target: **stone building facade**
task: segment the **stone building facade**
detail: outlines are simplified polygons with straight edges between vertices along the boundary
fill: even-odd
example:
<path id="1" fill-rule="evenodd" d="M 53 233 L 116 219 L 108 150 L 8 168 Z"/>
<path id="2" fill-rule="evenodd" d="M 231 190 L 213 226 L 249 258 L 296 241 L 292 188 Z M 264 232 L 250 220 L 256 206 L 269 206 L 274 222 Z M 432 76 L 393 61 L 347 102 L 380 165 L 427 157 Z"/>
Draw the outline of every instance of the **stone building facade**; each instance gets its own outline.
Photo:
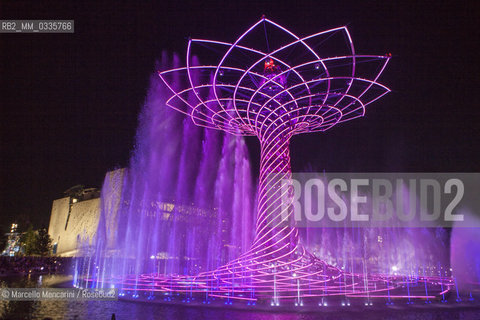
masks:
<path id="1" fill-rule="evenodd" d="M 101 212 L 101 205 L 100 190 L 93 188 L 84 188 L 80 186 L 76 186 L 66 191 L 66 197 L 61 198 L 53 201 L 48 233 L 52 237 L 53 251 L 54 254 L 60 256 L 72 256 L 76 255 L 81 247 L 85 247 L 91 245 L 96 234 Z M 121 183 L 126 169 L 118 169 L 107 173 L 105 177 L 104 189 L 110 189 L 111 186 L 121 187 Z M 107 194 L 105 205 L 117 206 L 120 201 L 121 190 L 101 190 Z M 107 182 L 118 181 L 118 183 L 109 183 Z M 115 220 L 115 216 L 110 218 Z"/>

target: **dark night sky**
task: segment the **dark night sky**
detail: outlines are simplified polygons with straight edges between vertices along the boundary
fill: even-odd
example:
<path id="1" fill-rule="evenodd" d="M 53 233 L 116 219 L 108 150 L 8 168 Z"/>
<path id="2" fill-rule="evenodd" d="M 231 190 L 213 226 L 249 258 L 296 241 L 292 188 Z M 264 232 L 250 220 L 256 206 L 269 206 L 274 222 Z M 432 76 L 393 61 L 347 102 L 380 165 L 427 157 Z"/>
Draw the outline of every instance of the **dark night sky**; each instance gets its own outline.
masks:
<path id="1" fill-rule="evenodd" d="M 425 1 L 419 4 L 412 1 L 297 1 L 260 1 L 222 2 L 202 1 L 187 3 L 160 1 L 155 4 L 81 2 L 76 3 L 40 1 L 1 1 L 0 19 L 75 19 L 75 34 L 0 34 L 1 141 L 0 228 L 4 230 L 15 219 L 22 222 L 30 221 L 37 227 L 48 225 L 52 200 L 61 197 L 63 191 L 76 184 L 100 187 L 106 171 L 128 163 L 134 141 L 138 113 L 143 103 L 155 62 L 162 50 L 176 51 L 183 55 L 188 36 L 232 41 L 264 14 L 302 36 L 346 24 L 352 35 L 357 53 L 372 54 L 392 53 L 393 57 L 382 78 L 382 82 L 393 89 L 392 93 L 368 107 L 366 117 L 347 123 L 324 134 L 314 134 L 296 137 L 292 143 L 292 166 L 297 172 L 308 166 L 314 169 L 331 171 L 480 172 L 480 164 L 478 156 L 480 111 L 478 103 L 479 68 L 477 44 L 479 40 L 479 8 L 475 1 Z M 257 168 L 258 147 L 253 139 L 248 139 L 249 146 Z"/>

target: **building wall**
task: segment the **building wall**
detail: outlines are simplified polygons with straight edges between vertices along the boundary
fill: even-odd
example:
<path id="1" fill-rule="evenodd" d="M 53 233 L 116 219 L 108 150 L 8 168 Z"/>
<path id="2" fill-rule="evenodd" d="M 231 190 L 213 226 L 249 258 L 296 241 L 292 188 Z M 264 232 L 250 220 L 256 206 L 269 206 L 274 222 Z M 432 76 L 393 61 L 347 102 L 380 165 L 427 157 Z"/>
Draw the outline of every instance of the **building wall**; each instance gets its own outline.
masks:
<path id="1" fill-rule="evenodd" d="M 116 243 L 116 239 L 119 216 L 118 216 L 122 200 L 122 194 L 126 176 L 127 169 L 123 168 L 108 172 L 107 171 L 102 188 L 102 197 L 103 203 L 101 204 L 105 219 L 104 224 L 105 232 L 107 240 L 107 248 L 113 249 Z"/>
<path id="2" fill-rule="evenodd" d="M 72 197 L 65 197 L 53 201 L 49 228 L 48 232 L 56 246 L 56 254 L 60 256 L 72 256 L 78 254 L 81 247 L 85 247 L 92 244 L 92 241 L 96 234 L 100 218 L 101 210 L 101 199 L 97 198 L 85 200 L 78 199 L 76 200 Z M 102 192 L 105 194 L 104 209 L 106 213 L 106 222 L 108 231 L 109 239 L 114 238 L 111 234 L 116 229 L 117 213 L 120 202 L 125 169 L 119 169 L 113 171 L 107 172 Z"/>
<path id="3" fill-rule="evenodd" d="M 67 197 L 59 199 L 53 201 L 48 233 L 51 237 L 53 241 L 53 245 L 57 247 L 57 253 L 58 251 L 58 246 L 61 240 L 63 240 L 62 236 L 65 232 L 64 227 L 65 229 L 66 220 L 68 215 L 70 203 L 70 197 Z"/>
<path id="4" fill-rule="evenodd" d="M 85 200 L 71 196 L 58 199 L 53 201 L 48 233 L 51 237 L 56 248 L 55 254 L 61 256 L 80 256 L 87 253 L 88 246 L 92 245 L 97 232 L 107 238 L 106 249 L 111 250 L 116 250 L 118 227 L 122 205 L 126 204 L 121 200 L 127 174 L 127 169 L 118 169 L 106 173 L 101 192 L 103 198 L 95 198 L 91 199 L 87 196 Z M 218 214 L 217 209 L 209 210 L 171 203 L 156 201 L 144 207 L 135 209 L 144 212 L 148 218 L 154 219 L 156 215 L 161 214 L 162 221 L 178 221 L 182 223 L 201 224 L 211 227 L 205 229 L 205 237 L 209 236 L 208 232 L 215 230 L 218 222 Z M 221 223 L 228 224 L 224 218 Z"/>
<path id="5" fill-rule="evenodd" d="M 57 255 L 64 256 L 72 256 L 77 253 L 78 248 L 83 245 L 91 244 L 93 238 L 96 232 L 100 214 L 100 198 L 93 199 L 70 204 L 71 198 L 67 197 L 53 201 L 51 220 L 50 220 L 49 233 L 57 247 Z"/>

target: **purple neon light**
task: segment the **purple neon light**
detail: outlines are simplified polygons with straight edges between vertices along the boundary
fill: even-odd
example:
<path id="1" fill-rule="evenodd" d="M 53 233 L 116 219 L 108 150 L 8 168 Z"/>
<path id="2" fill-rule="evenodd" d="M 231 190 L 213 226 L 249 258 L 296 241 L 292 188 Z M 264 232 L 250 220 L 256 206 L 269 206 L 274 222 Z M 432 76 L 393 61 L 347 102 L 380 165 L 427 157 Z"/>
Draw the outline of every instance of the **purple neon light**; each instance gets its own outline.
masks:
<path id="1" fill-rule="evenodd" d="M 173 94 L 167 101 L 167 105 L 189 116 L 195 124 L 239 135 L 254 135 L 260 139 L 261 153 L 256 230 L 256 235 L 251 247 L 238 258 L 216 269 L 193 276 L 146 274 L 136 277 L 127 276 L 112 280 L 122 285 L 124 289 L 159 293 L 204 294 L 208 296 L 249 301 L 260 299 L 272 299 L 277 302 L 282 299 L 296 299 L 331 296 L 404 298 L 403 293 L 396 296 L 390 291 L 414 281 L 384 275 L 368 276 L 345 272 L 320 260 L 311 254 L 300 244 L 298 231 L 290 219 L 293 213 L 289 209 L 282 206 L 279 200 L 288 191 L 280 189 L 279 180 L 291 178 L 289 147 L 290 138 L 296 134 L 327 130 L 339 123 L 365 115 L 365 107 L 391 91 L 377 81 L 391 58 L 387 56 L 356 54 L 351 36 L 346 27 L 339 27 L 301 38 L 285 28 L 263 17 L 232 43 L 210 40 L 190 39 L 187 48 L 186 67 L 162 71 L 157 73 Z M 242 45 L 242 41 L 256 29 L 268 24 L 283 32 L 286 38 L 292 41 L 268 52 Z M 315 50 L 308 42 L 323 36 L 329 36 L 341 32 L 347 40 L 348 54 L 324 56 L 321 50 Z M 218 47 L 223 49 L 218 55 L 218 63 L 211 65 L 192 65 L 194 49 L 197 45 Z M 452 286 L 450 278 L 418 278 L 416 282 L 427 282 L 439 292 Z M 226 64 L 230 57 L 236 53 L 254 55 L 254 62 L 241 67 Z M 296 53 L 311 58 L 295 65 L 280 55 L 292 48 L 304 51 Z M 262 62 L 270 59 L 279 66 L 279 71 L 269 78 L 261 69 Z M 360 64 L 375 71 L 371 79 L 356 73 Z M 431 295 L 417 295 L 413 297 L 428 299 Z M 210 97 L 202 92 L 212 92 L 214 97 Z M 175 80 L 183 78 L 185 86 Z M 346 72 L 337 66 L 348 67 Z"/>

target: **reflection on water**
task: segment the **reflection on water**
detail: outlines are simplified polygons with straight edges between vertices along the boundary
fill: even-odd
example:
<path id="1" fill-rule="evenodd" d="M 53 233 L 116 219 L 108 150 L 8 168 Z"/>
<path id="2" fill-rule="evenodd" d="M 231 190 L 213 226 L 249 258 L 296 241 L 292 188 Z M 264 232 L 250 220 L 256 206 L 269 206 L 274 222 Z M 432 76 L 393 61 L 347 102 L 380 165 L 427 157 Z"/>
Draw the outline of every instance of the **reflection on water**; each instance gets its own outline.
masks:
<path id="1" fill-rule="evenodd" d="M 64 319 L 87 319 L 110 320 L 114 313 L 117 320 L 148 320 L 161 319 L 169 320 L 192 319 L 198 320 L 223 319 L 242 320 L 246 319 L 261 320 L 273 319 L 278 320 L 309 320 L 318 319 L 329 320 L 346 319 L 365 320 L 386 319 L 403 320 L 408 319 L 425 320 L 448 319 L 457 319 L 476 320 L 480 319 L 480 309 L 454 309 L 450 307 L 430 309 L 418 309 L 414 307 L 402 310 L 371 310 L 353 311 L 341 310 L 333 308 L 329 310 L 325 309 L 315 313 L 283 313 L 253 312 L 222 309 L 178 306 L 169 306 L 157 304 L 137 303 L 121 301 L 34 301 L 8 302 L 0 300 L 0 319 L 53 319 L 57 320 Z M 0 287 L 36 287 L 52 285 L 67 278 L 59 276 L 31 276 L 23 278 L 0 278 Z"/>

